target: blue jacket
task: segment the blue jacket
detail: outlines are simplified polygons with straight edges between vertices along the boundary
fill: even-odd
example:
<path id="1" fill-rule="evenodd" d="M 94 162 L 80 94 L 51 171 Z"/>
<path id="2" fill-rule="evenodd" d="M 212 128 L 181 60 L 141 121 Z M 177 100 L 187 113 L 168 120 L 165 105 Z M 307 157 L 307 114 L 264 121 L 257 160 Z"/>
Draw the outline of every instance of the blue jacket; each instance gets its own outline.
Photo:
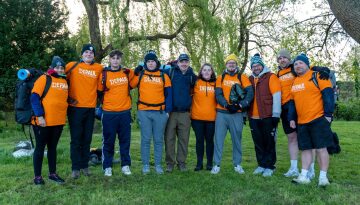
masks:
<path id="1" fill-rule="evenodd" d="M 191 89 L 194 87 L 197 77 L 190 66 L 188 70 L 187 70 L 185 74 L 183 74 L 178 66 L 176 66 L 169 69 L 164 70 L 170 77 L 171 78 L 172 88 L 172 111 L 175 112 L 183 112 L 190 111 L 191 104 L 192 102 Z"/>

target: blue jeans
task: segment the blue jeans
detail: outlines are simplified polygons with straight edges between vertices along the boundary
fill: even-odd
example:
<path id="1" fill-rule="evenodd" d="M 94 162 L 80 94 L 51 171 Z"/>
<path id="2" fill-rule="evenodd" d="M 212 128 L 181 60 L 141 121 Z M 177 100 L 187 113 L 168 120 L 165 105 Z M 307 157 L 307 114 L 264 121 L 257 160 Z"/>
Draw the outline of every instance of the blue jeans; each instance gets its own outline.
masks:
<path id="1" fill-rule="evenodd" d="M 154 157 L 155 165 L 161 165 L 163 147 L 164 133 L 166 125 L 168 118 L 168 114 L 163 111 L 147 111 L 139 110 L 137 114 L 141 131 L 141 157 L 143 165 L 149 165 L 150 157 L 150 151 L 151 137 L 154 141 Z"/>

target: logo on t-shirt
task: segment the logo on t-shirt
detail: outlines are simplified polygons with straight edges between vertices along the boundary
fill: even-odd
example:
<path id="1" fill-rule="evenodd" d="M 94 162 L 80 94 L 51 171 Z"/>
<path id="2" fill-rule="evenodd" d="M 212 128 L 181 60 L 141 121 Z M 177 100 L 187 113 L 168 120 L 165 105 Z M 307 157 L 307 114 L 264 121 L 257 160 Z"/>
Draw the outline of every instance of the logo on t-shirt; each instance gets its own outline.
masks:
<path id="1" fill-rule="evenodd" d="M 51 87 L 57 89 L 67 90 L 68 89 L 68 85 L 65 83 L 56 82 L 52 82 L 52 83 Z"/>
<path id="2" fill-rule="evenodd" d="M 238 81 L 224 80 L 223 85 L 228 87 L 232 87 L 234 84 L 238 83 Z"/>
<path id="3" fill-rule="evenodd" d="M 293 92 L 297 92 L 305 90 L 305 86 L 304 83 L 299 84 L 293 85 L 291 91 Z"/>
<path id="4" fill-rule="evenodd" d="M 79 69 L 79 74 L 89 77 L 93 78 L 97 78 L 96 72 L 92 70 L 88 70 L 80 68 Z"/>
<path id="5" fill-rule="evenodd" d="M 110 81 L 110 85 L 119 85 L 128 83 L 128 81 L 127 77 L 121 77 L 117 78 L 108 80 Z"/>
<path id="6" fill-rule="evenodd" d="M 294 75 L 292 73 L 288 73 L 288 74 L 283 75 L 278 78 L 282 81 L 285 81 L 294 79 Z"/>
<path id="7" fill-rule="evenodd" d="M 210 86 L 199 86 L 199 91 L 202 92 L 207 92 L 205 91 L 210 92 L 214 92 L 215 91 L 214 87 Z"/>
<path id="8" fill-rule="evenodd" d="M 144 82 L 146 82 L 154 84 L 161 84 L 161 78 L 159 77 L 153 77 L 145 76 L 144 78 Z"/>

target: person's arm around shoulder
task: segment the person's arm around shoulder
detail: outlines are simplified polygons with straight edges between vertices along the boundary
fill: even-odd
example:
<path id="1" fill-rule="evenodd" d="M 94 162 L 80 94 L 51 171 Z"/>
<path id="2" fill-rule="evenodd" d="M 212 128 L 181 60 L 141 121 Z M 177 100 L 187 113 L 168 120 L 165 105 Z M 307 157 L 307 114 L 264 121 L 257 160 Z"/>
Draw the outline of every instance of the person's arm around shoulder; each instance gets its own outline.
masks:
<path id="1" fill-rule="evenodd" d="M 332 121 L 333 117 L 334 110 L 335 106 L 334 97 L 334 91 L 333 91 L 331 83 L 329 79 L 325 80 L 322 80 L 319 75 L 317 76 L 318 80 L 319 88 L 321 92 L 323 103 L 324 115 L 326 119 L 330 122 Z"/>
<path id="2" fill-rule="evenodd" d="M 171 85 L 172 87 L 171 81 L 168 75 L 164 73 L 165 84 L 164 89 L 165 105 L 165 112 L 169 114 L 172 110 L 172 102 L 173 96 L 172 89 Z"/>

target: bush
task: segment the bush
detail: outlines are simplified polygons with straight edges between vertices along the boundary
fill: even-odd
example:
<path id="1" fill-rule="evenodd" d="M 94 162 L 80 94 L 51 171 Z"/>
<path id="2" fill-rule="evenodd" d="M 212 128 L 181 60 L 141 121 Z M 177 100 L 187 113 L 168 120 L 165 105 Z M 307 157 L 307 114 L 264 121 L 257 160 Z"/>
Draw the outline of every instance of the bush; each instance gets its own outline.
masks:
<path id="1" fill-rule="evenodd" d="M 347 101 L 339 101 L 337 107 L 335 111 L 335 118 L 338 119 L 350 121 L 360 121 L 360 99 L 356 98 L 353 98 Z"/>

